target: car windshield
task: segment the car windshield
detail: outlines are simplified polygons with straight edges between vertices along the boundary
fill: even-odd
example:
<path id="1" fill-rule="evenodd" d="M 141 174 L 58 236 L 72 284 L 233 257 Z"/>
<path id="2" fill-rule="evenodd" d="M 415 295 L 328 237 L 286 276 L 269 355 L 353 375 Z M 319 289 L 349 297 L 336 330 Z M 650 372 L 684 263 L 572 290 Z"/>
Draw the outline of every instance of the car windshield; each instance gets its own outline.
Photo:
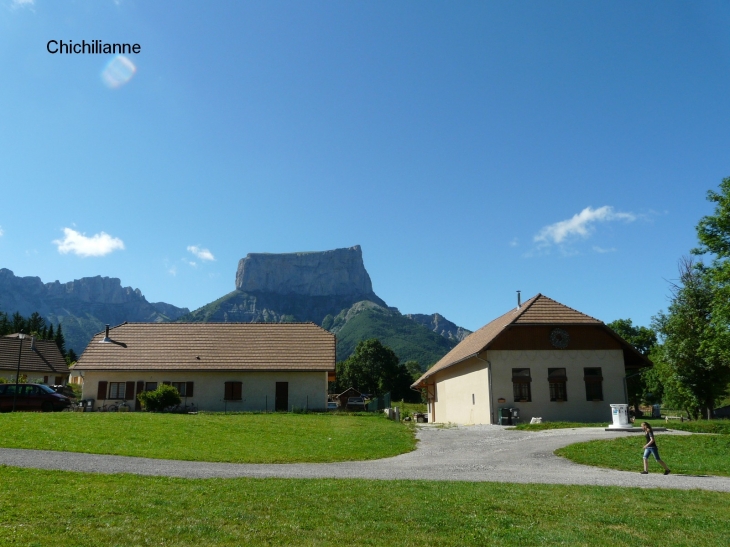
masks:
<path id="1" fill-rule="evenodd" d="M 39 385 L 40 388 L 43 392 L 48 393 L 56 393 L 54 390 L 49 387 L 45 385 Z"/>

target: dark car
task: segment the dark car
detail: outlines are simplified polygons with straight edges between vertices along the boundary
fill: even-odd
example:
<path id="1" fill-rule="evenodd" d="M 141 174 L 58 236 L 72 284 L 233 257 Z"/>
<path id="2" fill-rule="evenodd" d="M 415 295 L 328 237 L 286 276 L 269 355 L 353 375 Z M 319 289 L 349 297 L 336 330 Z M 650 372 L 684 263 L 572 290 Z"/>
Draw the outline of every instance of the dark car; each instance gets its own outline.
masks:
<path id="1" fill-rule="evenodd" d="M 347 401 L 346 408 L 347 410 L 362 411 L 366 411 L 366 405 L 365 401 L 363 397 L 349 397 Z"/>
<path id="2" fill-rule="evenodd" d="M 16 398 L 16 384 L 0 384 L 0 411 L 5 412 L 12 411 L 14 399 L 16 411 L 41 411 L 45 412 L 60 411 L 66 409 L 71 403 L 69 397 L 55 392 L 53 389 L 43 384 L 18 384 L 18 390 Z"/>

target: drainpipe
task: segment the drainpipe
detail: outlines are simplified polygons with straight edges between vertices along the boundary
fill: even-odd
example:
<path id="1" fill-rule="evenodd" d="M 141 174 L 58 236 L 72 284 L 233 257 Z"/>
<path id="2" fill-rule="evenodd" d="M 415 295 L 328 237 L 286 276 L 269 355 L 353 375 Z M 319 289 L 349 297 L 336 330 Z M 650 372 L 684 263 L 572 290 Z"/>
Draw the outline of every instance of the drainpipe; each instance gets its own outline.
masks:
<path id="1" fill-rule="evenodd" d="M 477 354 L 473 356 L 488 365 L 488 375 L 490 411 L 490 422 L 494 425 L 493 400 L 493 396 L 492 373 L 492 366 L 490 361 L 483 359 Z"/>

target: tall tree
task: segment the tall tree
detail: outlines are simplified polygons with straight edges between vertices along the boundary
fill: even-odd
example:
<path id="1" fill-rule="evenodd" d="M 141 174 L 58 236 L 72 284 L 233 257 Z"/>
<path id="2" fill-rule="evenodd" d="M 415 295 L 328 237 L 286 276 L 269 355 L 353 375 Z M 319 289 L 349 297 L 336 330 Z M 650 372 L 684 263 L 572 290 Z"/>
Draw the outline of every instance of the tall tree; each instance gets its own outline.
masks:
<path id="1" fill-rule="evenodd" d="M 352 386 L 361 392 L 379 396 L 389 392 L 394 400 L 410 397 L 409 388 L 411 381 L 411 377 L 404 365 L 400 364 L 397 356 L 390 347 L 384 346 L 378 339 L 369 339 L 358 343 L 353 354 L 348 359 L 337 364 L 337 375 L 339 386 L 342 390 Z"/>
<path id="2" fill-rule="evenodd" d="M 647 327 L 633 325 L 632 319 L 617 319 L 607 325 L 644 356 L 648 356 L 657 344 L 657 336 L 654 330 Z M 630 405 L 632 405 L 636 416 L 640 415 L 639 404 L 644 403 L 652 404 L 661 400 L 661 392 L 657 392 L 657 386 L 655 382 L 651 382 L 650 388 L 646 380 L 656 374 L 651 368 L 647 368 L 636 374 L 628 376 L 626 380 L 627 393 Z"/>
<path id="3" fill-rule="evenodd" d="M 62 332 L 62 326 L 60 322 L 59 324 L 54 339 L 61 353 L 65 357 L 66 355 L 65 338 Z"/>
<path id="4" fill-rule="evenodd" d="M 716 403 L 726 394 L 730 375 L 730 370 L 724 357 L 725 348 L 722 347 L 723 327 L 717 324 L 713 315 L 714 299 L 715 295 L 712 272 L 707 271 L 702 264 L 696 264 L 687 257 L 679 262 L 680 283 L 672 285 L 672 300 L 667 313 L 660 312 L 654 319 L 653 325 L 663 342 L 652 355 L 664 388 L 664 403 L 683 408 L 695 419 L 702 413 L 710 419 Z"/>
<path id="5" fill-rule="evenodd" d="M 45 326 L 45 321 L 41 315 L 37 312 L 33 312 L 27 321 L 27 326 L 29 334 L 35 335 L 40 338 L 42 334 L 43 330 Z"/>
<path id="6" fill-rule="evenodd" d="M 12 327 L 13 332 L 16 333 L 22 331 L 27 332 L 27 321 L 20 313 L 16 311 L 13 315 L 11 319 Z"/>

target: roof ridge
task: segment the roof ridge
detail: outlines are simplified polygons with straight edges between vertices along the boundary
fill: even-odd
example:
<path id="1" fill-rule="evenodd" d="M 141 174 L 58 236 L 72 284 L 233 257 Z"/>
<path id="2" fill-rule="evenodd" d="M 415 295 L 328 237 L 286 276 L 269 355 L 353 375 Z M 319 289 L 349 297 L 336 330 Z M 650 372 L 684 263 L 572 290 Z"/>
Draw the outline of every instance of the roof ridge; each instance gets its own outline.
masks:
<path id="1" fill-rule="evenodd" d="M 514 319 L 506 324 L 512 324 L 518 320 L 527 310 L 531 308 L 538 299 L 543 296 L 540 292 L 538 294 L 525 301 L 522 305 L 518 306 L 519 313 L 516 315 Z"/>

